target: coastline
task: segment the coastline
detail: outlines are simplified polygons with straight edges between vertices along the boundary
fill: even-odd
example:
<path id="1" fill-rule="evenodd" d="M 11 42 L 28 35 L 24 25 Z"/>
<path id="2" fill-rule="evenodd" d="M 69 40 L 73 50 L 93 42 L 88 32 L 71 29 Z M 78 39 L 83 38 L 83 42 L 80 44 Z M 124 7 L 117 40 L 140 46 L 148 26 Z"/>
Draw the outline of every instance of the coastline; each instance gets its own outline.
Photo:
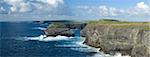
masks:
<path id="1" fill-rule="evenodd" d="M 108 20 L 93 21 L 87 22 L 87 24 L 84 28 L 80 30 L 80 34 L 81 32 L 86 38 L 84 42 L 84 44 L 97 48 L 101 48 L 100 49 L 99 51 L 103 51 L 106 54 L 114 55 L 119 52 L 120 53 L 123 55 L 130 55 L 132 57 L 149 57 L 150 55 L 150 45 L 147 43 L 150 43 L 149 37 L 150 33 L 149 22 L 130 22 L 124 21 L 112 20 L 106 19 Z M 54 32 L 56 31 L 53 31 L 56 30 L 59 31 L 58 27 L 59 28 L 67 28 L 69 27 L 65 27 L 61 25 L 62 26 L 55 25 L 55 26 L 54 30 L 53 30 L 50 29 L 54 29 L 51 27 L 50 27 L 46 29 Z M 66 35 L 65 34 L 68 36 L 69 35 L 71 36 L 73 33 L 70 35 L 69 33 L 66 34 L 66 30 L 62 35 Z M 50 34 L 53 32 L 45 31 L 48 32 Z M 58 34 L 60 35 L 62 34 Z"/>

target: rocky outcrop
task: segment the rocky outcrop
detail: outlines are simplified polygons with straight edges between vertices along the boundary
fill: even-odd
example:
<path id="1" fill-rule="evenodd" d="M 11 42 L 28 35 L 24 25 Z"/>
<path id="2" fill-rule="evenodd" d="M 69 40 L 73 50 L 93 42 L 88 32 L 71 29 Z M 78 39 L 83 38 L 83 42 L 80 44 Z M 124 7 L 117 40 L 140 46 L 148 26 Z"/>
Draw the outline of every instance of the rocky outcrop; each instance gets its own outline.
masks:
<path id="1" fill-rule="evenodd" d="M 53 28 L 45 30 L 45 34 L 48 36 L 55 36 L 59 35 L 66 36 L 75 36 L 73 31 L 68 28 Z"/>
<path id="2" fill-rule="evenodd" d="M 76 34 L 75 33 L 78 29 L 79 33 L 81 29 L 82 30 L 86 25 L 85 23 L 70 23 L 66 22 L 68 23 L 56 23 L 50 24 L 48 28 L 45 30 L 45 34 L 48 36 L 55 36 L 59 35 L 66 36 L 75 36 Z M 82 36 L 83 36 L 82 32 L 81 35 Z"/>
<path id="3" fill-rule="evenodd" d="M 84 43 L 91 46 L 98 48 L 101 48 L 101 52 L 102 51 L 105 53 L 112 54 L 112 55 L 117 52 L 119 52 L 123 54 L 124 55 L 131 55 L 131 57 L 150 57 L 150 31 L 148 30 L 139 29 L 131 28 L 118 28 L 120 27 L 115 28 L 110 25 L 102 25 L 104 24 L 100 25 L 102 24 L 96 25 L 89 25 L 89 24 L 84 28 L 83 32 L 85 33 L 86 39 Z"/>

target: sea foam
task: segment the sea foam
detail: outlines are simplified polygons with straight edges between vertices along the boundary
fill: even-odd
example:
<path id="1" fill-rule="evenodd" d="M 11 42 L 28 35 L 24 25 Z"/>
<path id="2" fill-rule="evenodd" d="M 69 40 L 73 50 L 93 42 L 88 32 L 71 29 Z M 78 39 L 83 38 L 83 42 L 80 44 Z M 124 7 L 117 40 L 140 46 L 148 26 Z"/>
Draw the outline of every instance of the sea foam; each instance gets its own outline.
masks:
<path id="1" fill-rule="evenodd" d="M 104 54 L 103 52 L 99 52 L 99 53 L 94 54 L 91 56 L 88 57 L 132 57 L 127 55 L 125 56 L 121 55 L 121 53 L 118 53 L 114 55 Z"/>
<path id="2" fill-rule="evenodd" d="M 45 41 L 55 41 L 64 40 L 68 40 L 69 39 L 74 37 L 72 37 L 61 36 L 59 35 L 55 37 L 52 36 L 46 37 L 46 35 L 41 35 L 37 37 L 26 37 L 26 40 L 32 40 Z"/>
<path id="3" fill-rule="evenodd" d="M 35 28 L 31 28 L 34 29 L 45 30 L 46 30 L 46 28 L 40 27 L 33 27 Z"/>
<path id="4" fill-rule="evenodd" d="M 80 40 L 69 42 L 74 44 L 68 44 L 58 45 L 54 45 L 57 47 L 61 48 L 61 47 L 65 48 L 65 47 L 70 49 L 82 52 L 96 52 L 96 53 L 88 57 L 131 57 L 127 55 L 126 56 L 122 56 L 121 53 L 118 53 L 114 55 L 105 54 L 101 51 L 100 50 L 99 52 L 100 48 L 96 48 L 89 46 L 85 44 L 83 44 L 83 43 L 85 39 L 86 38 L 80 38 L 82 37 L 78 38 L 80 37 L 76 38 L 78 37 L 73 37 L 61 36 L 59 35 L 55 37 L 51 36 L 50 37 L 46 37 L 46 35 L 41 35 L 37 37 L 26 37 L 26 40 L 34 40 L 47 42 L 50 41 L 55 41 L 64 40 L 68 40 L 68 41 L 72 39 L 76 39 L 74 38 L 80 39 Z"/>

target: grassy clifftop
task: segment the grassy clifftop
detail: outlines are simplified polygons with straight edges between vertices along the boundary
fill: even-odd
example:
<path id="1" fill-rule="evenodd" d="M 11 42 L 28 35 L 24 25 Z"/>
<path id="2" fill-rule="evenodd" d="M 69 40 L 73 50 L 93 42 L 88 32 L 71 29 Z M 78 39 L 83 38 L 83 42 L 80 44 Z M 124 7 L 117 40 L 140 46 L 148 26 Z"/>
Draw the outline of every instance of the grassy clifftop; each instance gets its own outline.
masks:
<path id="1" fill-rule="evenodd" d="M 108 19 L 101 19 L 103 20 L 95 21 L 90 21 L 89 20 L 88 25 L 92 26 L 103 25 L 110 26 L 114 28 L 132 28 L 137 29 L 150 30 L 150 22 L 133 22 L 121 21 Z"/>

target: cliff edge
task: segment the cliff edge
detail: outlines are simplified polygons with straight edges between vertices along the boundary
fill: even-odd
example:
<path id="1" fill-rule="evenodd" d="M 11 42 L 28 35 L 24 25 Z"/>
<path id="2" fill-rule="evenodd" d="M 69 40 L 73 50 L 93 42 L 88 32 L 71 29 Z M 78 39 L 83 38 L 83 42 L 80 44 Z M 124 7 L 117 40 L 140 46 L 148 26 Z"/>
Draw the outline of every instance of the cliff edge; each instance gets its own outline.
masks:
<path id="1" fill-rule="evenodd" d="M 83 30 L 84 34 L 85 32 L 86 39 L 84 43 L 86 44 L 97 48 L 101 48 L 101 52 L 102 50 L 103 52 L 108 54 L 112 54 L 112 55 L 118 52 L 122 53 L 124 55 L 130 55 L 132 57 L 150 57 L 150 30 L 149 23 L 147 22 L 129 22 L 113 21 L 106 21 L 102 20 L 104 21 L 93 21 L 89 22 L 85 28 Z"/>

